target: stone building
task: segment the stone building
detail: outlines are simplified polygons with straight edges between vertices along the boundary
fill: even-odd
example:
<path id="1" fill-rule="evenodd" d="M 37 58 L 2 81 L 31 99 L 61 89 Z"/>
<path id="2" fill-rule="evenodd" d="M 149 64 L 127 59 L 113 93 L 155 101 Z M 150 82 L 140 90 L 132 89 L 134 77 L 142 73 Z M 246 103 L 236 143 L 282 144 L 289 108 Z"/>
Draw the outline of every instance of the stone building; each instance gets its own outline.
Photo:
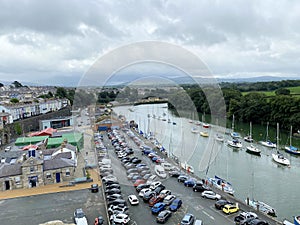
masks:
<path id="1" fill-rule="evenodd" d="M 41 151 L 33 149 L 24 152 L 20 151 L 19 153 L 11 152 L 12 156 L 8 155 L 11 153 L 4 153 L 7 155 L 1 155 L 0 172 L 0 190 L 4 191 L 9 190 L 23 188 L 31 188 L 39 186 L 73 180 L 74 178 L 74 172 L 77 165 L 77 148 L 65 142 L 60 147 L 53 149 L 48 149 Z"/>

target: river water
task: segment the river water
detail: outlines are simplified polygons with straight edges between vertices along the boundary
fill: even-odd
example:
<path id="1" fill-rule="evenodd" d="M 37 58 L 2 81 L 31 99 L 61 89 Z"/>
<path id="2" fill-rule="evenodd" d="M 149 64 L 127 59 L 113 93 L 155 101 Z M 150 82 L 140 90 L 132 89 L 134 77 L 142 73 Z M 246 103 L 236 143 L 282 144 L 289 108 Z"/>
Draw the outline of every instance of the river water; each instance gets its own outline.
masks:
<path id="1" fill-rule="evenodd" d="M 118 115 L 124 115 L 127 120 L 135 120 L 139 125 L 139 129 L 146 133 L 150 131 L 154 134 L 157 140 L 162 144 L 169 154 L 177 156 L 181 162 L 186 162 L 194 167 L 196 175 L 202 178 L 217 175 L 226 179 L 231 182 L 235 190 L 235 195 L 238 199 L 245 200 L 247 197 L 262 201 L 276 209 L 279 220 L 287 219 L 292 220 L 292 217 L 300 214 L 300 191 L 298 190 L 300 186 L 300 158 L 286 153 L 282 150 L 279 150 L 291 161 L 291 166 L 287 167 L 276 164 L 272 159 L 271 153 L 277 151 L 263 146 L 257 143 L 253 143 L 262 150 L 261 156 L 257 156 L 246 153 L 245 148 L 249 143 L 242 141 L 243 147 L 239 150 L 235 150 L 227 146 L 226 142 L 231 139 L 230 136 L 223 133 L 225 139 L 224 143 L 215 141 L 215 133 L 222 133 L 220 128 L 216 126 L 207 129 L 196 125 L 186 118 L 180 118 L 175 116 L 167 108 L 167 104 L 148 104 L 150 105 L 128 106 L 123 106 L 115 107 L 114 110 Z M 253 136 L 255 141 L 259 141 L 265 139 L 266 131 L 266 127 L 257 125 L 253 125 Z M 249 124 L 235 123 L 235 130 L 245 136 L 249 131 Z M 196 133 L 190 131 L 194 127 L 201 131 L 208 131 L 210 137 L 203 137 Z M 280 133 L 280 144 L 285 145 L 288 138 L 288 133 Z M 276 132 L 274 128 L 269 128 L 269 137 L 275 140 Z M 295 145 L 299 148 L 299 140 L 292 140 Z M 169 119 L 172 123 L 167 123 Z M 229 120 L 228 124 L 232 124 Z"/>

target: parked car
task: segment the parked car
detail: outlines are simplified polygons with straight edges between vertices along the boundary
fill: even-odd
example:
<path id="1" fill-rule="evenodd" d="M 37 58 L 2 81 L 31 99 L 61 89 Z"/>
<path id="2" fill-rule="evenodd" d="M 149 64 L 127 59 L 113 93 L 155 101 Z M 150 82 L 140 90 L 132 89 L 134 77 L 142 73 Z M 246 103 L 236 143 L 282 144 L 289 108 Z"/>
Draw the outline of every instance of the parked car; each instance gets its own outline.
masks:
<path id="1" fill-rule="evenodd" d="M 161 185 L 157 187 L 153 190 L 156 194 L 156 195 L 160 194 L 161 191 L 165 189 L 165 186 L 163 185 Z"/>
<path id="2" fill-rule="evenodd" d="M 141 184 L 136 187 L 137 192 L 139 192 L 143 189 L 145 188 L 149 188 L 150 186 L 150 184 L 148 184 L 144 183 L 146 184 Z"/>
<path id="3" fill-rule="evenodd" d="M 128 198 L 129 201 L 131 205 L 138 205 L 139 204 L 139 200 L 138 200 L 137 196 L 132 194 L 133 195 L 129 195 Z"/>
<path id="4" fill-rule="evenodd" d="M 106 198 L 107 201 L 111 201 L 117 199 L 123 199 L 122 195 L 120 194 L 113 194 L 111 195 L 107 195 Z"/>
<path id="5" fill-rule="evenodd" d="M 180 175 L 179 177 L 178 175 L 177 181 L 179 182 L 183 182 L 189 179 L 189 177 L 185 175 Z"/>
<path id="6" fill-rule="evenodd" d="M 222 211 L 226 214 L 231 214 L 239 211 L 239 207 L 237 202 L 236 204 L 227 204 L 223 207 Z"/>
<path id="7" fill-rule="evenodd" d="M 167 210 L 164 210 L 160 212 L 156 218 L 157 223 L 163 223 L 167 222 L 167 221 L 171 216 L 172 215 L 171 211 Z"/>
<path id="8" fill-rule="evenodd" d="M 235 223 L 238 224 L 244 224 L 247 220 L 251 219 L 258 218 L 257 214 L 253 212 L 243 212 L 241 213 L 237 216 L 234 218 Z"/>
<path id="9" fill-rule="evenodd" d="M 184 182 L 184 186 L 188 187 L 192 187 L 196 184 L 196 180 L 192 178 L 189 179 L 185 181 Z"/>
<path id="10" fill-rule="evenodd" d="M 225 205 L 230 204 L 234 204 L 232 202 L 225 199 L 221 199 L 215 202 L 215 208 L 219 210 L 222 210 Z"/>
<path id="11" fill-rule="evenodd" d="M 148 202 L 153 196 L 156 196 L 156 193 L 152 191 L 150 192 L 148 192 L 144 194 L 143 199 L 144 202 Z"/>
<path id="12" fill-rule="evenodd" d="M 161 198 L 165 198 L 166 196 L 171 195 L 171 191 L 166 189 L 165 189 L 161 191 L 159 195 Z"/>
<path id="13" fill-rule="evenodd" d="M 145 188 L 143 189 L 139 192 L 139 196 L 142 197 L 148 192 L 152 192 L 153 191 L 149 188 Z"/>
<path id="14" fill-rule="evenodd" d="M 267 221 L 256 218 L 250 218 L 252 219 L 248 219 L 245 223 L 242 224 L 245 225 L 268 225 L 268 222 Z"/>
<path id="15" fill-rule="evenodd" d="M 135 187 L 139 186 L 138 185 L 146 183 L 146 180 L 140 179 L 137 180 L 136 179 L 133 185 Z"/>
<path id="16" fill-rule="evenodd" d="M 165 205 L 170 205 L 173 201 L 174 199 L 175 201 L 176 197 L 175 195 L 168 195 L 164 198 L 163 202 L 167 204 Z"/>
<path id="17" fill-rule="evenodd" d="M 108 207 L 112 205 L 122 205 L 126 206 L 127 204 L 125 200 L 123 199 L 114 199 L 116 200 L 108 201 L 107 206 L 108 204 Z"/>
<path id="18" fill-rule="evenodd" d="M 182 200 L 178 198 L 176 198 L 176 199 L 172 201 L 171 205 L 169 207 L 170 210 L 174 212 L 178 210 L 181 206 L 182 204 Z"/>
<path id="19" fill-rule="evenodd" d="M 120 189 L 121 189 L 121 186 L 118 184 L 117 184 L 113 183 L 115 184 L 110 184 L 106 185 L 105 190 L 106 188 L 106 190 L 115 188 Z"/>
<path id="20" fill-rule="evenodd" d="M 221 198 L 222 197 L 218 194 L 212 191 L 205 191 L 203 192 L 202 192 L 201 196 L 204 198 L 212 199 L 216 200 L 220 200 Z"/>
<path id="21" fill-rule="evenodd" d="M 85 214 L 82 209 L 83 208 L 79 208 L 75 210 L 74 213 L 74 220 L 76 225 L 88 225 L 88 224 Z"/>
<path id="22" fill-rule="evenodd" d="M 163 184 L 159 181 L 155 181 L 150 184 L 150 189 L 154 190 L 155 188 Z"/>
<path id="23" fill-rule="evenodd" d="M 203 225 L 203 221 L 201 220 L 195 220 L 195 221 L 194 225 Z"/>
<path id="24" fill-rule="evenodd" d="M 155 204 L 162 201 L 164 199 L 159 196 L 152 196 L 154 197 L 150 198 L 148 203 L 150 207 L 154 206 Z"/>
<path id="25" fill-rule="evenodd" d="M 94 193 L 99 191 L 99 187 L 98 184 L 92 184 L 90 189 L 92 193 L 93 192 Z"/>
<path id="26" fill-rule="evenodd" d="M 180 175 L 181 174 L 180 171 L 176 170 L 171 170 L 173 171 L 169 171 L 169 175 L 170 177 L 174 177 L 178 178 Z"/>
<path id="27" fill-rule="evenodd" d="M 110 205 L 108 209 L 108 214 L 111 215 L 115 213 L 126 213 L 128 209 L 128 207 L 124 205 Z"/>
<path id="28" fill-rule="evenodd" d="M 195 218 L 193 214 L 188 213 L 187 215 L 186 213 L 181 221 L 180 225 L 193 225 Z"/>
<path id="29" fill-rule="evenodd" d="M 196 192 L 203 192 L 204 191 L 211 190 L 210 187 L 203 184 L 201 183 L 203 182 L 196 182 L 196 183 L 193 187 L 193 191 Z"/>
<path id="30" fill-rule="evenodd" d="M 167 204 L 163 203 L 159 202 L 160 203 L 156 203 L 151 209 L 152 214 L 157 214 L 165 209 L 166 205 Z"/>
<path id="31" fill-rule="evenodd" d="M 116 188 L 111 188 L 113 189 L 109 189 L 105 191 L 105 193 L 106 195 L 119 194 L 121 193 L 121 190 Z"/>
<path id="32" fill-rule="evenodd" d="M 126 214 L 121 213 L 119 214 L 114 214 L 112 219 L 113 221 L 114 222 L 118 224 L 128 224 L 130 220 L 130 217 Z"/>

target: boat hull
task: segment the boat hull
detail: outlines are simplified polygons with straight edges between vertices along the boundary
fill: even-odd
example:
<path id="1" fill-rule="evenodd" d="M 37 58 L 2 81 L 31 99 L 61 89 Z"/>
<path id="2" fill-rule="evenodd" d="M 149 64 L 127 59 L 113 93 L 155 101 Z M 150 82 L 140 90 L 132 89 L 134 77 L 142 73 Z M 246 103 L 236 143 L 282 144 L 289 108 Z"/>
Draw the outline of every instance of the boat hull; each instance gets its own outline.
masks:
<path id="1" fill-rule="evenodd" d="M 285 152 L 296 155 L 300 155 L 300 150 L 299 149 L 292 146 L 293 147 L 289 146 L 287 146 L 283 149 L 285 149 Z"/>
<path id="2" fill-rule="evenodd" d="M 246 151 L 247 153 L 260 156 L 261 154 L 261 150 L 260 150 L 253 146 L 248 146 L 246 149 Z"/>
<path id="3" fill-rule="evenodd" d="M 269 141 L 262 141 L 261 144 L 266 147 L 272 148 L 276 148 L 276 144 Z"/>
<path id="4" fill-rule="evenodd" d="M 286 158 L 285 158 L 280 154 L 274 154 L 273 152 L 272 156 L 273 160 L 277 163 L 285 166 L 289 166 L 290 165 L 290 161 Z"/>

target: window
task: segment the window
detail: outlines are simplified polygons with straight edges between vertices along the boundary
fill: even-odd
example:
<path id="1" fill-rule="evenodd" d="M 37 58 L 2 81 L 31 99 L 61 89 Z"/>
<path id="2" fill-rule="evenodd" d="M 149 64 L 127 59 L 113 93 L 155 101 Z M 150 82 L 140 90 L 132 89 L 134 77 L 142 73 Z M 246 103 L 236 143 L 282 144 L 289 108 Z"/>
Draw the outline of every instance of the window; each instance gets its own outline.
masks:
<path id="1" fill-rule="evenodd" d="M 68 168 L 66 171 L 66 176 L 70 176 L 70 170 Z"/>
<path id="2" fill-rule="evenodd" d="M 30 168 L 30 172 L 33 173 L 34 171 L 34 166 L 31 166 Z"/>
<path id="3" fill-rule="evenodd" d="M 46 177 L 47 179 L 51 179 L 51 173 L 46 173 Z"/>
<path id="4" fill-rule="evenodd" d="M 15 182 L 16 184 L 20 184 L 21 180 L 20 177 L 15 177 Z"/>

